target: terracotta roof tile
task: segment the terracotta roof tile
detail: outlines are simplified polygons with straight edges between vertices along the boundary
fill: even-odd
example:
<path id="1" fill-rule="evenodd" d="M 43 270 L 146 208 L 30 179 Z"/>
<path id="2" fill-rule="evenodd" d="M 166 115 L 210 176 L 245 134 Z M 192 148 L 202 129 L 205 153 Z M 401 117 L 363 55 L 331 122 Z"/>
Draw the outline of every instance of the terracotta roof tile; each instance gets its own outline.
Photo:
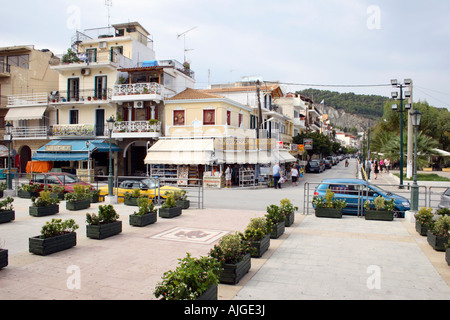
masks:
<path id="1" fill-rule="evenodd" d="M 187 89 L 170 98 L 166 99 L 167 100 L 187 100 L 204 99 L 225 98 L 222 96 L 206 92 L 203 90 L 199 90 L 188 88 Z"/>

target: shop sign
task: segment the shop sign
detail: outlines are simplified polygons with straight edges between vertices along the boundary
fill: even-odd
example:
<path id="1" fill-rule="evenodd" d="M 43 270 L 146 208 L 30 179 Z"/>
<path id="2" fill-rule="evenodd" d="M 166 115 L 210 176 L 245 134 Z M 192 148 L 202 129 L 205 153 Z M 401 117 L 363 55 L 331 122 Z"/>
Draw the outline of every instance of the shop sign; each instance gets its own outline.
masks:
<path id="1" fill-rule="evenodd" d="M 72 146 L 70 145 L 46 145 L 45 147 L 45 151 L 54 152 L 68 152 L 72 151 Z"/>
<path id="2" fill-rule="evenodd" d="M 302 144 L 298 145 L 298 150 L 299 152 L 303 152 L 304 150 L 304 146 L 305 145 Z"/>
<path id="3" fill-rule="evenodd" d="M 304 149 L 307 150 L 312 150 L 313 148 L 313 139 L 305 138 L 304 140 L 303 138 Z"/>
<path id="4" fill-rule="evenodd" d="M 220 176 L 212 176 L 204 175 L 203 180 L 203 186 L 209 188 L 221 188 L 222 177 Z"/>

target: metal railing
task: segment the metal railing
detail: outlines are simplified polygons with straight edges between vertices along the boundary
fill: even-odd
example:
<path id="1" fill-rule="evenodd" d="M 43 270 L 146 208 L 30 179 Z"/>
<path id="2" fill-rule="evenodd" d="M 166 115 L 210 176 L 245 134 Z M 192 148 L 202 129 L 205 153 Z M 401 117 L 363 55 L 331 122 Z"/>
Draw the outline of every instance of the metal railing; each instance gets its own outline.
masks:
<path id="1" fill-rule="evenodd" d="M 145 94 L 162 95 L 162 87 L 159 83 L 155 83 L 154 82 L 150 83 L 140 83 L 124 84 L 120 84 L 114 85 L 113 90 L 113 95 L 115 96 L 126 95 Z"/>

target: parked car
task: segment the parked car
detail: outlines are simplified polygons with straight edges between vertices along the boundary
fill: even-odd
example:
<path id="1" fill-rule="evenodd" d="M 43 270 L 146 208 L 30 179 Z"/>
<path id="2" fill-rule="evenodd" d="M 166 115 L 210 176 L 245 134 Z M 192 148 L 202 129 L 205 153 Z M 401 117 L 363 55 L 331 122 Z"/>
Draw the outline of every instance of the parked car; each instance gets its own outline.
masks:
<path id="1" fill-rule="evenodd" d="M 314 192 L 314 196 L 320 196 L 324 197 L 327 189 L 330 188 L 335 194 L 335 199 L 341 200 L 345 200 L 348 206 L 343 210 L 343 214 L 356 215 L 359 207 L 360 214 L 363 214 L 365 201 L 370 200 L 372 203 L 376 197 L 381 196 L 386 200 L 394 199 L 395 208 L 394 209 L 394 216 L 398 218 L 404 218 L 405 211 L 410 210 L 410 202 L 405 198 L 401 196 L 382 189 L 364 180 L 358 179 L 324 179 L 319 185 Z"/>
<path id="2" fill-rule="evenodd" d="M 447 188 L 443 193 L 441 196 L 440 202 L 438 206 L 440 208 L 450 208 L 450 188 Z"/>
<path id="3" fill-rule="evenodd" d="M 332 165 L 330 161 L 328 160 L 323 161 L 325 162 L 325 169 L 331 169 L 332 167 Z"/>
<path id="4" fill-rule="evenodd" d="M 64 193 L 69 193 L 73 192 L 73 185 L 80 184 L 89 187 L 92 191 L 93 187 L 87 182 L 81 181 L 78 177 L 74 175 L 69 173 L 59 172 L 48 172 L 46 173 L 42 173 L 34 174 L 30 181 L 30 184 L 40 184 L 39 192 L 43 190 L 45 185 L 59 185 L 64 187 Z"/>
<path id="5" fill-rule="evenodd" d="M 126 192 L 131 193 L 135 189 L 139 189 L 141 195 L 147 196 L 152 199 L 158 196 L 158 186 L 159 182 L 151 178 L 147 178 L 141 179 L 137 178 L 135 179 L 127 179 L 123 181 L 119 184 L 118 188 L 113 188 L 113 194 L 118 196 L 118 201 L 123 203 L 123 198 Z M 168 186 L 160 186 L 159 190 L 161 199 L 166 199 L 167 197 L 166 191 L 167 192 L 181 191 L 182 189 L 176 187 Z M 108 194 L 108 185 L 99 188 L 100 193 L 99 194 L 100 197 L 103 197 Z"/>
<path id="6" fill-rule="evenodd" d="M 308 162 L 306 166 L 306 172 L 309 173 L 314 172 L 321 173 L 323 170 L 324 172 L 324 167 L 322 166 L 318 160 L 312 160 Z"/>

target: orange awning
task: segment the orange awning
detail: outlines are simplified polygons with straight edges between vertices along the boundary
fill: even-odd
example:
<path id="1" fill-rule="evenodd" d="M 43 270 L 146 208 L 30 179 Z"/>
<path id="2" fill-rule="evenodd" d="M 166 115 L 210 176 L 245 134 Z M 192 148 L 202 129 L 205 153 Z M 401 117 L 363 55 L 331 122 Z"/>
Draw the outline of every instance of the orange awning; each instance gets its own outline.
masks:
<path id="1" fill-rule="evenodd" d="M 40 172 L 38 173 L 49 172 L 53 167 L 53 166 L 52 162 L 46 161 L 27 161 L 26 172 L 30 174 L 32 169 L 32 172 Z"/>

